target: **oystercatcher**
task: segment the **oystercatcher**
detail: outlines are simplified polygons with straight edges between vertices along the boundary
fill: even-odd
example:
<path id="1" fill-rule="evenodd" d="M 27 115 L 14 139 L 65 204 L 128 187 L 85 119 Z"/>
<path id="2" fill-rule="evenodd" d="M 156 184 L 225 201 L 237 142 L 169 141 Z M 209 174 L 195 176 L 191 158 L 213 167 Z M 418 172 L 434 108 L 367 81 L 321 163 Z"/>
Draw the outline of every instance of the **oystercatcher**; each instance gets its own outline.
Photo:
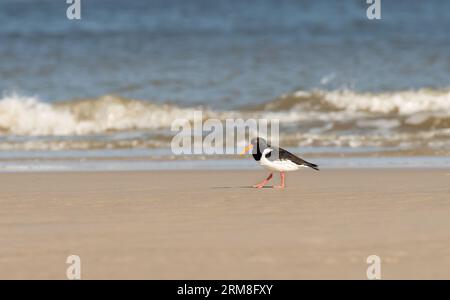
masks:
<path id="1" fill-rule="evenodd" d="M 281 184 L 277 186 L 272 186 L 275 188 L 285 188 L 285 172 L 298 170 L 301 167 L 309 167 L 318 171 L 319 169 L 317 165 L 306 161 L 298 157 L 284 149 L 272 146 L 266 142 L 266 140 L 260 137 L 251 139 L 251 144 L 246 147 L 241 154 L 242 155 L 246 154 L 249 150 L 253 149 L 252 154 L 253 158 L 262 166 L 271 172 L 267 178 L 262 182 L 252 187 L 261 188 L 273 177 L 273 171 L 280 172 Z"/>

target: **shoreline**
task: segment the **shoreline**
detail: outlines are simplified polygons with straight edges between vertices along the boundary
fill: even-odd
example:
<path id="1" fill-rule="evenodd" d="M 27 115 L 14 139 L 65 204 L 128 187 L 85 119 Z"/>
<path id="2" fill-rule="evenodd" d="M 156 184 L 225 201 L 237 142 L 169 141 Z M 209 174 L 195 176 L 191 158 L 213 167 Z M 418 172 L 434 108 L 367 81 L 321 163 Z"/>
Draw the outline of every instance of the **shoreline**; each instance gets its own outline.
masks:
<path id="1" fill-rule="evenodd" d="M 41 159 L 33 158 L 0 160 L 0 173 L 31 172 L 103 172 L 138 171 L 203 170 L 217 171 L 224 170 L 263 170 L 253 159 L 246 157 L 244 158 L 232 156 L 232 158 L 212 159 L 206 159 L 203 157 L 196 159 L 176 159 L 168 160 L 156 158 L 145 159 L 140 157 L 120 158 L 111 157 L 97 158 L 73 158 L 69 159 L 63 158 Z M 321 169 L 387 169 L 391 168 L 406 169 L 416 168 L 433 169 L 443 169 L 450 168 L 450 157 L 446 156 L 422 156 L 400 157 L 328 157 L 315 158 L 308 156 L 301 156 L 319 165 Z"/>
<path id="2" fill-rule="evenodd" d="M 449 248 L 450 208 L 448 204 L 450 169 L 327 169 L 316 172 L 307 169 L 287 175 L 287 186 L 286 190 L 248 188 L 266 175 L 265 171 L 204 171 L 80 172 L 0 173 L 0 243 L 0 279 L 65 279 L 67 265 L 65 261 L 68 255 L 80 255 L 83 279 L 358 279 L 366 279 L 367 256 L 375 254 L 381 257 L 382 279 L 450 279 L 450 255 Z"/>

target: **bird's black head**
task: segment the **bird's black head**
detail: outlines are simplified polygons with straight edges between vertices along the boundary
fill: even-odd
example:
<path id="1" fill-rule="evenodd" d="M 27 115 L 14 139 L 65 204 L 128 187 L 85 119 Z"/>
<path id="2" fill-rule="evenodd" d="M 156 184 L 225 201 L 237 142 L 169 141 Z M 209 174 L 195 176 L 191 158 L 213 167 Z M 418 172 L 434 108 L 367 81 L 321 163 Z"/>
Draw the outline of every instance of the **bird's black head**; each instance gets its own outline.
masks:
<path id="1" fill-rule="evenodd" d="M 253 147 L 252 152 L 252 154 L 255 160 L 259 161 L 261 159 L 262 153 L 268 146 L 268 145 L 265 139 L 260 137 L 256 137 L 251 140 L 251 143 Z"/>

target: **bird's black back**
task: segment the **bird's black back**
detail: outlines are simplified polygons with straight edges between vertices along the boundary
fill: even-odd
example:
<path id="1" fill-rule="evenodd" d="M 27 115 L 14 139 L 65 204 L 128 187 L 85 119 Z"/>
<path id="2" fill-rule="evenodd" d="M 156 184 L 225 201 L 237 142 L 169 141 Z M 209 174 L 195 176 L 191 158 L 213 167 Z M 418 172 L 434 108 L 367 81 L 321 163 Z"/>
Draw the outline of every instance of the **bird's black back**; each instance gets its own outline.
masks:
<path id="1" fill-rule="evenodd" d="M 256 150 L 252 155 L 257 162 L 262 158 L 262 153 L 266 148 L 270 148 L 272 151 L 266 154 L 265 156 L 268 160 L 272 161 L 281 160 L 288 160 L 293 162 L 298 165 L 305 166 L 312 168 L 319 171 L 318 165 L 308 162 L 297 156 L 282 148 L 272 146 L 269 144 L 264 144 L 264 146 L 261 146 L 260 143 L 257 143 Z"/>

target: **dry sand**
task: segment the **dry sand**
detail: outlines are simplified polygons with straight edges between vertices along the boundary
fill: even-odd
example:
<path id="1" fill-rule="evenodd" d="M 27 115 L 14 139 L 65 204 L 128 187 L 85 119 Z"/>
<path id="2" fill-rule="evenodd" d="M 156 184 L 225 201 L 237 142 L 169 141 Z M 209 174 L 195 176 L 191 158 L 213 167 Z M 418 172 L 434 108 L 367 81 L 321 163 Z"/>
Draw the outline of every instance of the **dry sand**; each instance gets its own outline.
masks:
<path id="1" fill-rule="evenodd" d="M 380 255 L 382 263 L 382 278 L 450 278 L 450 170 L 384 170 L 324 170 L 320 172 L 307 170 L 287 175 L 287 190 L 252 189 L 245 186 L 257 182 L 265 176 L 265 172 L 243 171 L 195 171 L 80 173 L 26 173 L 0 174 L 0 279 L 66 279 L 66 256 L 73 254 L 81 256 L 82 279 L 138 278 L 155 279 L 307 279 L 311 278 L 366 279 L 366 258 L 373 254 Z"/>

